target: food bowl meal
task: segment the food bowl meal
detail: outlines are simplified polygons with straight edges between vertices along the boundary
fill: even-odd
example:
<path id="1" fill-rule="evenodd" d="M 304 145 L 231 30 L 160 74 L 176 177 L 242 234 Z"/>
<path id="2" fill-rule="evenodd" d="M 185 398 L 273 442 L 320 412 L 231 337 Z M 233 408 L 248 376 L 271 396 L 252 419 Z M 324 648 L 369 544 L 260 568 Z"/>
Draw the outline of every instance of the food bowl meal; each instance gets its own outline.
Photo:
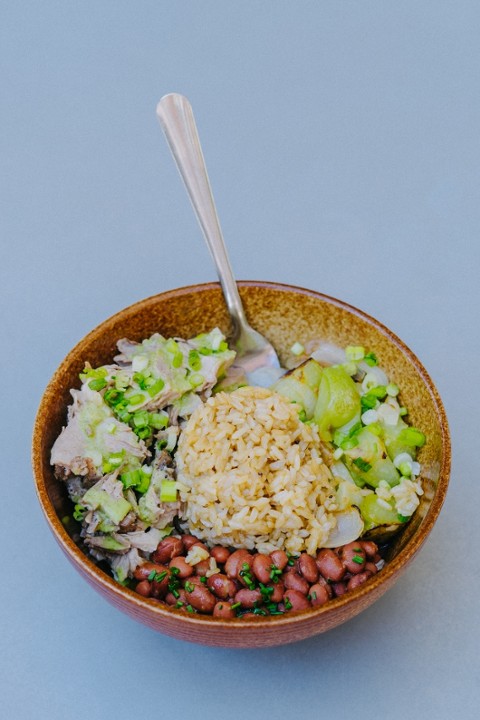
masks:
<path id="1" fill-rule="evenodd" d="M 219 284 L 213 283 L 170 290 L 124 309 L 89 333 L 66 357 L 48 385 L 38 410 L 33 437 L 33 463 L 38 498 L 55 538 L 71 563 L 108 601 L 137 620 L 162 633 L 193 642 L 229 647 L 260 647 L 294 642 L 325 631 L 360 613 L 393 585 L 424 543 L 440 512 L 449 481 L 450 441 L 445 411 L 430 377 L 414 354 L 381 323 L 343 302 L 309 290 L 267 282 L 239 282 L 240 293 L 251 324 L 273 343 L 286 372 L 267 388 L 252 386 L 235 364 L 235 352 L 228 342 L 231 328 Z"/>

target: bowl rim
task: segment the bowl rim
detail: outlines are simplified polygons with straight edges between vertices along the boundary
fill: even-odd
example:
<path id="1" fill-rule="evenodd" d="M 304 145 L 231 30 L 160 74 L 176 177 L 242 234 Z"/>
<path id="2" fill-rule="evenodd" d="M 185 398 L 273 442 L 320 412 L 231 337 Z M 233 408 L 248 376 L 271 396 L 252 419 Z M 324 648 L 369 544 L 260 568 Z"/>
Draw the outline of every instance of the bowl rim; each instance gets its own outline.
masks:
<path id="1" fill-rule="evenodd" d="M 239 633 L 272 623 L 283 628 L 297 623 L 306 617 L 325 618 L 356 600 L 373 594 L 382 584 L 389 588 L 394 575 L 404 570 L 424 543 L 433 528 L 444 502 L 449 483 L 451 463 L 451 442 L 448 422 L 444 406 L 436 387 L 425 367 L 411 349 L 383 323 L 372 316 L 347 302 L 317 291 L 290 284 L 270 281 L 243 280 L 237 282 L 240 290 L 251 287 L 305 295 L 342 309 L 360 318 L 380 331 L 404 354 L 420 375 L 434 402 L 441 430 L 442 459 L 435 491 L 430 505 L 419 527 L 420 532 L 416 531 L 396 556 L 386 564 L 382 571 L 354 590 L 330 600 L 326 604 L 295 613 L 278 616 L 258 616 L 253 619 L 246 618 L 225 619 L 199 614 L 188 614 L 149 598 L 144 598 L 131 589 L 121 585 L 93 562 L 76 544 L 67 532 L 56 512 L 47 492 L 42 463 L 42 444 L 43 416 L 48 405 L 56 384 L 60 382 L 62 372 L 78 354 L 81 348 L 102 332 L 104 326 L 118 319 L 126 317 L 159 302 L 183 295 L 221 289 L 220 282 L 210 282 L 188 285 L 164 291 L 137 301 L 116 312 L 99 323 L 76 343 L 57 367 L 43 392 L 35 418 L 32 437 L 31 456 L 36 494 L 48 525 L 60 547 L 71 563 L 84 573 L 88 582 L 98 589 L 102 588 L 105 595 L 116 598 L 121 608 L 125 602 L 155 617 L 158 622 L 154 627 L 161 632 L 161 619 L 176 620 L 184 626 L 231 629 Z"/>

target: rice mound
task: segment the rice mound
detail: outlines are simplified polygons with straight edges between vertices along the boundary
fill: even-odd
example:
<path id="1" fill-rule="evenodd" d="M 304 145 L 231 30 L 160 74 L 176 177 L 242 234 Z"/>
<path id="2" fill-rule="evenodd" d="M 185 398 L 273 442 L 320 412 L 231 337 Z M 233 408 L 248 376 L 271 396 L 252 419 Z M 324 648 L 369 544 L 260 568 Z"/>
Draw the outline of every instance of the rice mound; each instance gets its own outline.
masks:
<path id="1" fill-rule="evenodd" d="M 230 393 L 220 392 L 194 411 L 181 434 L 176 455 L 178 486 L 190 532 L 208 543 L 248 548 L 268 553 L 279 547 L 292 553 L 307 552 L 313 555 L 326 540 L 336 521 L 334 513 L 336 509 L 332 475 L 320 456 L 320 441 L 315 427 L 300 421 L 297 406 L 275 392 L 260 387 L 244 387 Z"/>

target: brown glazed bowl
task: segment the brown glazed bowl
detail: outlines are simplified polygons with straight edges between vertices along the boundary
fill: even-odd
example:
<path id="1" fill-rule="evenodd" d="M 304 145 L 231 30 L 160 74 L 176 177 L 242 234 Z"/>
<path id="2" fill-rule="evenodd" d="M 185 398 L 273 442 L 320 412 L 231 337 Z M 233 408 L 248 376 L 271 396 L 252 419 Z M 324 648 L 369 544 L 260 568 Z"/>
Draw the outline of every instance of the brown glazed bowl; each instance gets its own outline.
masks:
<path id="1" fill-rule="evenodd" d="M 218 326 L 228 335 L 230 324 L 219 285 L 215 283 L 180 288 L 145 299 L 121 311 L 90 332 L 65 358 L 53 376 L 43 396 L 35 422 L 33 440 L 33 463 L 37 494 L 51 531 L 68 559 L 90 584 L 112 604 L 135 619 L 160 632 L 180 639 L 213 646 L 234 647 L 265 647 L 297 641 L 331 629 L 360 613 L 388 590 L 405 570 L 422 546 L 436 521 L 446 494 L 450 467 L 450 439 L 444 408 L 432 381 L 421 363 L 402 341 L 379 322 L 346 303 L 309 290 L 274 283 L 245 281 L 238 284 L 250 323 L 271 341 L 285 362 L 288 349 L 298 340 L 304 343 L 313 339 L 324 339 L 343 347 L 350 344 L 366 346 L 376 353 L 392 381 L 401 386 L 403 403 L 409 408 L 409 421 L 426 433 L 427 442 L 418 456 L 423 468 L 424 497 L 411 521 L 394 541 L 385 567 L 362 586 L 320 607 L 289 615 L 225 620 L 199 615 L 188 615 L 151 599 L 147 599 L 118 584 L 79 549 L 60 520 L 72 512 L 62 484 L 54 478 L 49 462 L 51 446 L 66 422 L 66 410 L 71 401 L 70 388 L 79 386 L 78 375 L 87 360 L 95 367 L 109 362 L 115 353 L 116 340 L 125 337 L 139 341 L 158 331 L 163 335 L 189 337 Z"/>

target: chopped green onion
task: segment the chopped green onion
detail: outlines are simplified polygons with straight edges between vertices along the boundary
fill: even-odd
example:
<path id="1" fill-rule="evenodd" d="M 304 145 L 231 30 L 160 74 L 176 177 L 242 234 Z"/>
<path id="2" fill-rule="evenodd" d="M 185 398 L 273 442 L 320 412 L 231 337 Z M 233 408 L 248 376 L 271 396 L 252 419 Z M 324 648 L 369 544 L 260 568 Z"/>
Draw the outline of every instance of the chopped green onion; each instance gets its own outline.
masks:
<path id="1" fill-rule="evenodd" d="M 194 613 L 195 612 L 192 606 L 190 604 L 186 606 L 186 610 L 190 613 Z"/>
<path id="2" fill-rule="evenodd" d="M 95 369 L 90 367 L 87 363 L 84 370 L 79 376 L 82 381 L 97 379 L 103 379 L 107 377 L 108 373 L 106 367 L 100 367 Z"/>
<path id="3" fill-rule="evenodd" d="M 353 464 L 357 467 L 363 472 L 368 472 L 372 467 L 373 466 L 360 457 L 353 459 Z"/>
<path id="4" fill-rule="evenodd" d="M 162 391 L 165 385 L 165 383 L 163 379 L 162 378 L 158 378 L 154 383 L 147 388 L 147 392 L 150 397 L 153 397 Z"/>
<path id="5" fill-rule="evenodd" d="M 363 564 L 364 562 L 364 558 L 361 556 L 355 555 L 352 557 L 352 561 L 358 564 Z"/>
<path id="6" fill-rule="evenodd" d="M 285 609 L 288 610 L 292 609 L 293 606 L 290 601 L 288 597 L 287 597 L 284 602 Z"/>
<path id="7" fill-rule="evenodd" d="M 235 610 L 241 606 L 241 603 L 239 602 L 232 604 L 231 607 L 232 610 Z"/>
<path id="8" fill-rule="evenodd" d="M 369 366 L 375 366 L 379 363 L 378 362 L 376 355 L 372 352 L 370 352 L 365 355 L 364 360 Z"/>
<path id="9" fill-rule="evenodd" d="M 145 396 L 142 394 L 136 394 L 126 398 L 128 402 L 129 405 L 137 405 L 145 401 Z"/>
<path id="10" fill-rule="evenodd" d="M 156 429 L 165 429 L 168 425 L 169 418 L 167 413 L 163 412 L 164 413 L 151 413 L 149 418 L 149 422 L 152 427 Z"/>
<path id="11" fill-rule="evenodd" d="M 184 587 L 185 591 L 189 593 L 192 593 L 194 590 L 194 584 L 188 581 L 186 581 Z"/>
<path id="12" fill-rule="evenodd" d="M 381 425 L 377 422 L 373 422 L 368 425 L 368 431 L 377 436 L 381 435 L 383 431 Z"/>
<path id="13" fill-rule="evenodd" d="M 260 590 L 262 597 L 265 601 L 269 600 L 271 595 L 274 591 L 274 587 L 269 587 L 260 582 L 259 585 Z"/>
<path id="14" fill-rule="evenodd" d="M 421 431 L 414 427 L 409 427 L 402 430 L 399 435 L 399 441 L 411 446 L 421 447 L 425 444 L 426 440 L 426 436 Z"/>
<path id="15" fill-rule="evenodd" d="M 188 379 L 192 388 L 194 388 L 198 387 L 203 384 L 205 379 L 204 376 L 198 373 L 192 373 Z"/>
<path id="16" fill-rule="evenodd" d="M 138 428 L 134 429 L 135 434 L 141 439 L 145 440 L 149 438 L 151 435 L 151 429 L 148 427 L 140 427 L 142 428 Z"/>
<path id="17" fill-rule="evenodd" d="M 399 415 L 402 417 L 408 414 L 408 411 L 406 407 L 402 406 L 403 407 L 400 407 Z"/>
<path id="18" fill-rule="evenodd" d="M 392 397 L 396 397 L 399 393 L 399 386 L 393 383 L 389 383 L 386 387 L 387 396 L 388 395 Z"/>
<path id="19" fill-rule="evenodd" d="M 107 383 L 105 379 L 101 378 L 97 378 L 99 379 L 95 379 L 91 380 L 88 384 L 89 388 L 95 391 L 99 391 L 106 387 Z"/>
<path id="20" fill-rule="evenodd" d="M 104 394 L 103 398 L 107 405 L 114 407 L 120 402 L 124 399 L 124 393 L 114 388 L 109 388 Z"/>
<path id="21" fill-rule="evenodd" d="M 150 475 L 141 470 L 140 473 L 140 479 L 135 488 L 138 493 L 142 494 L 146 493 L 150 485 L 150 481 L 151 479 Z"/>
<path id="22" fill-rule="evenodd" d="M 84 506 L 80 504 L 76 504 L 74 508 L 73 516 L 76 521 L 81 522 L 84 518 L 87 513 L 88 513 L 88 509 Z"/>
<path id="23" fill-rule="evenodd" d="M 141 478 L 140 469 L 125 472 L 120 475 L 120 480 L 126 489 L 130 487 L 135 487 L 141 482 Z"/>
<path id="24" fill-rule="evenodd" d="M 200 371 L 202 364 L 198 350 L 190 350 L 188 358 L 188 363 L 191 369 L 195 371 Z"/>
<path id="25" fill-rule="evenodd" d="M 358 438 L 354 436 L 355 437 L 348 437 L 340 443 L 340 448 L 343 450 L 348 450 L 352 449 L 357 446 L 358 446 L 359 442 Z"/>
<path id="26" fill-rule="evenodd" d="M 132 418 L 134 426 L 138 428 L 147 427 L 149 424 L 149 414 L 146 410 L 142 410 L 134 413 Z"/>
<path id="27" fill-rule="evenodd" d="M 348 360 L 353 361 L 359 361 L 363 359 L 365 355 L 365 349 L 361 346 L 349 346 L 345 349 L 345 353 Z"/>
<path id="28" fill-rule="evenodd" d="M 161 502 L 175 502 L 177 498 L 177 486 L 175 481 L 163 480 L 161 486 L 160 498 Z"/>
<path id="29" fill-rule="evenodd" d="M 410 518 L 410 516 L 404 516 L 400 514 L 397 515 L 399 522 L 403 523 L 407 522 Z"/>
<path id="30" fill-rule="evenodd" d="M 368 394 L 372 395 L 376 398 L 381 399 L 385 398 L 387 391 L 386 387 L 382 385 L 378 385 L 369 389 L 369 393 Z"/>
<path id="31" fill-rule="evenodd" d="M 375 409 L 378 401 L 376 397 L 370 393 L 361 396 L 361 406 L 362 414 L 370 409 Z"/>
<path id="32" fill-rule="evenodd" d="M 282 570 L 274 565 L 273 563 L 271 566 L 270 574 L 270 578 L 274 583 L 278 583 L 279 579 L 282 575 Z"/>

